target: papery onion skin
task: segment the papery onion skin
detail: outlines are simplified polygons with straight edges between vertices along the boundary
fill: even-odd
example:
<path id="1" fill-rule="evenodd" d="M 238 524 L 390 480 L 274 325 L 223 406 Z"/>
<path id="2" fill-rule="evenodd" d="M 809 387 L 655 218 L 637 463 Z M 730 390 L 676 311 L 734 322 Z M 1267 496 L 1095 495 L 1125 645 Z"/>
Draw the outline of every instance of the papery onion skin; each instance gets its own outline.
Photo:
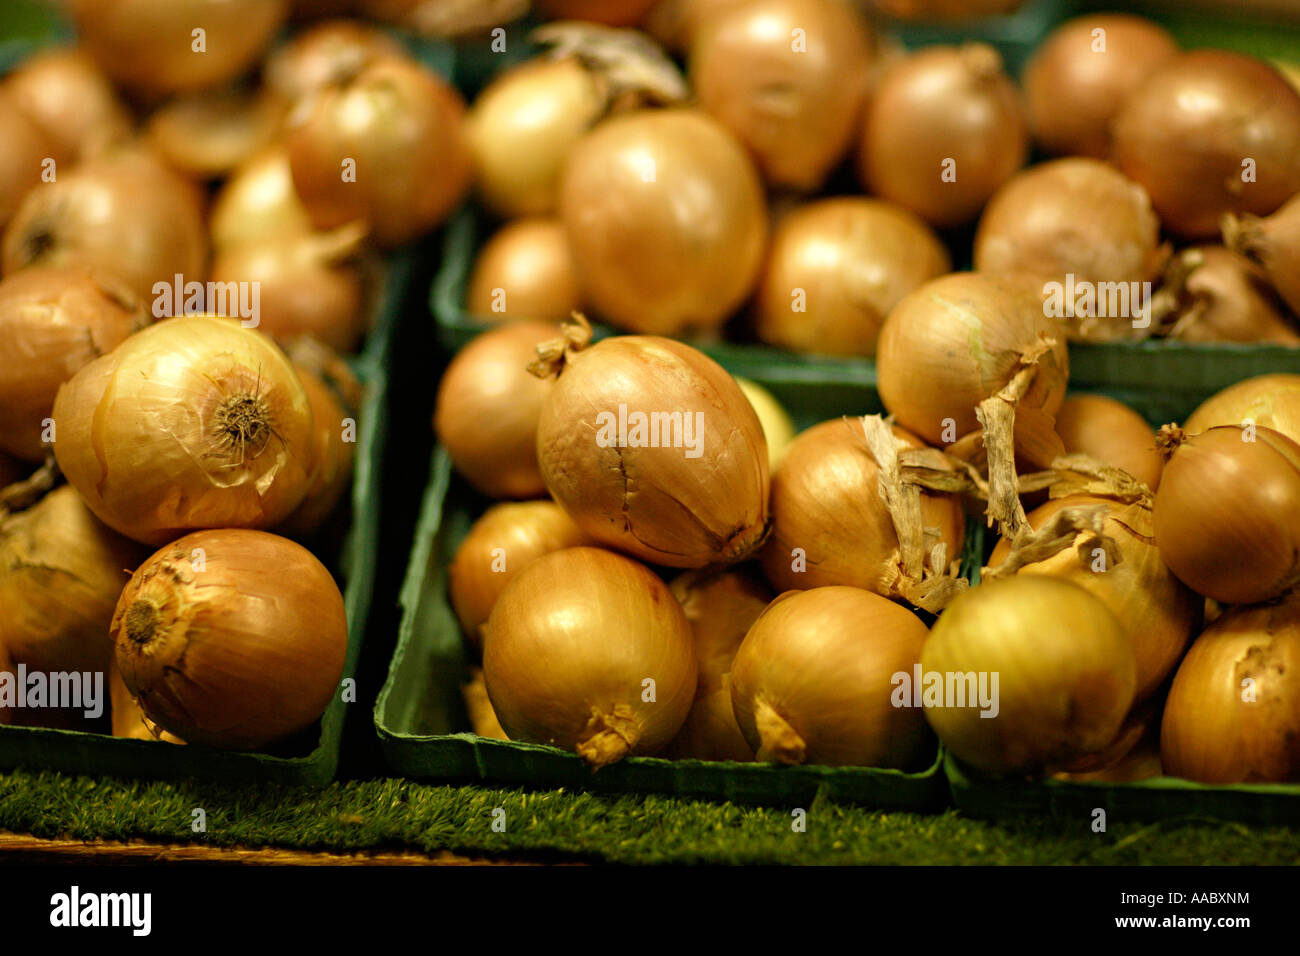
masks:
<path id="1" fill-rule="evenodd" d="M 1194 267 L 1184 281 L 1185 296 L 1191 301 L 1182 310 L 1182 319 L 1170 333 L 1170 337 L 1185 341 L 1264 343 L 1286 345 L 1300 345 L 1300 334 L 1276 295 L 1264 270 L 1244 256 L 1222 246 L 1202 246 L 1183 254 L 1199 256 L 1200 264 Z"/>
<path id="2" fill-rule="evenodd" d="M 912 674 L 928 635 L 924 623 L 909 611 L 877 595 L 856 588 L 830 587 L 783 594 L 775 600 L 750 628 L 733 662 L 730 681 L 735 717 L 758 760 L 797 764 L 845 765 L 916 769 L 933 753 L 933 741 L 919 707 L 895 707 L 891 701 L 895 673 Z M 779 733 L 763 732 L 774 725 Z"/>
<path id="3" fill-rule="evenodd" d="M 1158 487 L 1164 460 L 1157 451 L 1155 432 L 1138 413 L 1117 400 L 1102 395 L 1076 394 L 1067 398 L 1056 414 L 1056 427 L 1067 452 L 1086 454 L 1105 464 L 1122 469 L 1154 490 Z"/>
<path id="4" fill-rule="evenodd" d="M 700 23 L 690 52 L 690 78 L 700 105 L 733 132 L 754 157 L 761 174 L 771 186 L 814 191 L 847 153 L 865 102 L 874 39 L 867 22 L 840 0 L 758 0 L 717 12 Z"/>
<path id="5" fill-rule="evenodd" d="M 1074 18 L 1053 29 L 1026 64 L 1022 78 L 1030 126 L 1036 143 L 1050 154 L 1107 158 L 1111 148 L 1110 123 L 1126 98 L 1140 88 L 1154 72 L 1179 52 L 1177 43 L 1167 31 L 1149 19 L 1125 14 L 1101 14 Z"/>
<path id="6" fill-rule="evenodd" d="M 772 532 L 760 555 L 766 577 L 778 591 L 839 585 L 850 586 L 888 596 L 899 569 L 899 543 L 891 514 L 878 492 L 879 469 L 868 447 L 859 419 L 835 419 L 818 424 L 796 436 L 780 466 L 773 475 L 771 494 Z M 961 555 L 966 517 L 959 497 L 921 492 L 922 526 L 939 529 L 949 562 Z M 916 436 L 895 425 L 892 435 L 910 449 L 926 447 Z"/>
<path id="7" fill-rule="evenodd" d="M 1154 505 L 1156 542 L 1166 563 L 1179 579 L 1205 596 L 1224 603 L 1250 604 L 1271 600 L 1300 583 L 1300 444 L 1266 427 L 1217 426 L 1187 438 L 1175 447 L 1167 461 Z"/>
<path id="8" fill-rule="evenodd" d="M 90 159 L 129 137 L 132 129 L 131 116 L 116 94 L 107 78 L 84 51 L 76 49 L 53 49 L 38 53 L 25 60 L 4 81 L 3 88 L 12 102 L 39 126 L 51 143 L 51 154 L 59 164 Z"/>
<path id="9" fill-rule="evenodd" d="M 735 375 L 735 380 L 750 403 L 760 422 L 768 451 L 770 472 L 774 472 L 781 462 L 788 447 L 795 437 L 795 426 L 788 412 L 769 391 L 751 380 Z"/>
<path id="10" fill-rule="evenodd" d="M 869 192 L 906 207 L 936 227 L 954 227 L 973 220 L 996 189 L 1023 165 L 1028 152 L 1028 136 L 1017 90 L 1002 70 L 1001 58 L 993 48 L 981 43 L 958 47 L 930 47 L 909 56 L 885 71 L 867 108 L 859 146 L 858 172 Z"/>
<path id="11" fill-rule="evenodd" d="M 585 300 L 613 325 L 632 332 L 666 335 L 716 331 L 752 290 L 760 269 L 767 233 L 767 216 L 760 180 L 748 156 L 727 130 L 705 114 L 693 109 L 638 110 L 606 120 L 575 146 L 562 180 L 560 207 Z"/>
<path id="12" fill-rule="evenodd" d="M 577 276 L 563 226 L 557 219 L 537 217 L 514 220 L 501 228 L 481 248 L 475 261 L 466 298 L 466 308 L 478 318 L 494 320 L 525 318 L 552 321 L 563 321 L 581 307 Z"/>
<path id="13" fill-rule="evenodd" d="M 438 439 L 447 449 L 458 471 L 480 492 L 498 498 L 532 499 L 547 494 L 538 462 L 537 431 L 544 402 L 554 385 L 529 374 L 525 369 L 536 357 L 536 346 L 557 338 L 557 327 L 543 322 L 521 321 L 482 333 L 458 353 L 447 367 L 438 390 L 433 423 Z"/>
<path id="14" fill-rule="evenodd" d="M 265 85 L 291 103 L 328 87 L 351 75 L 363 65 L 378 57 L 403 55 L 406 51 L 402 44 L 389 33 L 369 23 L 347 19 L 322 22 L 300 32 L 273 51 L 267 59 L 264 71 Z"/>
<path id="15" fill-rule="evenodd" d="M 158 740 L 175 744 L 184 744 L 183 740 L 170 732 L 159 730 L 157 734 L 153 732 L 142 711 L 123 681 L 114 659 L 110 655 L 107 681 L 109 690 L 112 732 L 114 737 L 143 740 Z"/>
<path id="16" fill-rule="evenodd" d="M 525 566 L 537 558 L 552 552 L 591 544 L 590 540 L 556 503 L 548 501 L 498 503 L 490 508 L 474 522 L 448 568 L 449 596 L 465 637 L 471 647 L 481 650 L 482 630 L 500 594 Z"/>
<path id="17" fill-rule="evenodd" d="M 1263 267 L 1274 287 L 1294 312 L 1300 313 L 1300 197 L 1294 197 L 1286 202 L 1272 215 L 1262 219 L 1252 215 L 1234 216 L 1230 214 L 1223 218 L 1222 231 L 1227 244 Z"/>
<path id="18" fill-rule="evenodd" d="M 197 528 L 273 527 L 299 506 L 308 488 L 313 424 L 309 400 L 291 363 L 269 339 L 235 320 L 189 314 L 160 322 L 134 335 L 113 352 L 86 365 L 60 388 L 54 404 L 55 454 L 61 470 L 102 522 L 136 540 L 156 546 Z"/>
<path id="19" fill-rule="evenodd" d="M 656 0 L 539 0 L 538 6 L 542 14 L 551 19 L 576 19 L 593 21 L 616 27 L 633 27 L 641 20 L 654 4 Z"/>
<path id="20" fill-rule="evenodd" d="M 30 192 L 41 183 L 43 164 L 54 153 L 54 145 L 47 135 L 13 101 L 13 96 L 0 87 L 0 132 L 6 147 L 0 153 L 0 228 L 4 227 L 15 215 Z"/>
<path id="21" fill-rule="evenodd" d="M 680 728 L 692 704 L 697 677 L 689 622 L 666 586 L 641 563 L 596 548 L 571 548 L 542 556 L 525 567 L 498 598 L 486 627 L 482 661 L 487 689 L 495 713 L 510 739 L 549 744 L 575 751 L 596 768 L 634 754 L 652 754 L 668 743 Z"/>
<path id="22" fill-rule="evenodd" d="M 150 144 L 166 161 L 183 174 L 201 181 L 223 177 L 271 144 L 283 125 L 289 105 L 282 98 L 262 92 L 223 90 L 174 98 L 154 112 L 147 123 L 145 134 Z"/>
<path id="23" fill-rule="evenodd" d="M 213 247 L 217 251 L 251 241 L 266 241 L 284 236 L 302 236 L 312 232 L 311 219 L 294 190 L 287 150 L 278 145 L 263 150 L 243 164 L 223 185 L 213 204 L 209 221 Z"/>
<path id="24" fill-rule="evenodd" d="M 756 300 L 755 330 L 761 341 L 794 351 L 874 357 L 880 329 L 887 315 L 902 298 L 922 284 L 951 271 L 951 260 L 945 247 L 922 220 L 901 207 L 868 198 L 846 197 L 814 201 L 790 213 L 776 225 Z"/>
<path id="25" fill-rule="evenodd" d="M 538 462 L 549 493 L 593 539 L 643 560 L 670 567 L 690 568 L 741 561 L 761 545 L 768 523 L 768 458 L 762 428 L 751 405 L 730 375 L 704 354 L 679 342 L 649 336 L 625 336 L 608 338 L 568 359 L 543 407 L 537 430 Z M 665 422 L 658 447 L 633 447 L 632 413 L 647 416 L 645 441 L 649 441 L 649 415 L 680 413 L 680 432 Z M 626 446 L 618 446 L 620 406 L 627 412 Z"/>
<path id="26" fill-rule="evenodd" d="M 1231 211 L 1267 215 L 1300 190 L 1300 96 L 1268 63 L 1227 51 L 1197 50 L 1171 59 L 1125 102 L 1113 123 L 1115 163 L 1123 173 L 1146 188 L 1165 227 L 1183 238 L 1202 239 L 1217 235 L 1221 216 Z M 1245 160 L 1251 160 L 1251 181 L 1246 181 Z"/>
<path id="27" fill-rule="evenodd" d="M 73 488 L 65 485 L 55 489 L 32 507 L 0 520 L 0 643 L 15 662 L 22 662 L 32 671 L 102 671 L 111 656 L 111 645 L 106 636 L 116 602 L 131 572 L 147 551 L 103 526 L 84 505 Z"/>
<path id="28" fill-rule="evenodd" d="M 111 624 L 115 661 L 127 688 L 150 720 L 190 743 L 229 749 L 254 750 L 301 730 L 319 718 L 337 691 L 344 669 L 348 637 L 344 600 L 328 570 L 306 549 L 285 538 L 256 530 L 222 529 L 190 534 L 159 550 L 141 565 L 123 591 Z"/>
<path id="29" fill-rule="evenodd" d="M 41 461 L 46 454 L 44 436 L 59 386 L 89 361 L 111 351 L 148 321 L 148 315 L 127 289 L 114 280 L 75 268 L 36 267 L 19 271 L 0 282 L 0 428 L 0 450 L 29 461 Z"/>
<path id="30" fill-rule="evenodd" d="M 1300 781 L 1300 608 L 1294 598 L 1280 604 L 1230 609 L 1197 639 L 1177 672 L 1165 707 L 1161 733 L 1161 760 L 1166 774 L 1209 784 L 1240 783 L 1283 783 Z"/>
<path id="31" fill-rule="evenodd" d="M 1248 422 L 1275 430 L 1300 444 L 1300 374 L 1279 373 L 1253 377 L 1227 387 L 1204 401 L 1188 418 L 1183 426 L 1186 433 L 1194 435 L 1218 425 L 1244 425 Z"/>
<path id="32" fill-rule="evenodd" d="M 294 362 L 311 407 L 313 424 L 312 463 L 309 469 L 309 486 L 302 502 L 276 530 L 280 534 L 299 539 L 307 539 L 318 532 L 337 508 L 351 483 L 355 455 L 357 423 L 352 409 L 346 409 L 338 394 L 314 371 Z M 359 384 L 353 380 L 349 384 L 359 389 Z"/>
<path id="33" fill-rule="evenodd" d="M 1136 663 L 1121 624 L 1100 600 L 1075 583 L 1035 574 L 988 582 L 958 596 L 937 621 L 921 654 L 922 674 L 967 674 L 998 675 L 998 716 L 984 719 L 977 707 L 925 707 L 925 715 L 942 742 L 959 760 L 990 773 L 1018 773 L 1050 769 L 1104 749 L 1114 739 L 1134 701 Z"/>
<path id="34" fill-rule="evenodd" d="M 237 77 L 253 65 L 288 17 L 289 0 L 72 0 L 69 11 L 85 48 L 115 82 L 139 94 L 152 96 L 211 88 Z M 196 50 L 198 28 L 203 30 L 203 51 Z"/>

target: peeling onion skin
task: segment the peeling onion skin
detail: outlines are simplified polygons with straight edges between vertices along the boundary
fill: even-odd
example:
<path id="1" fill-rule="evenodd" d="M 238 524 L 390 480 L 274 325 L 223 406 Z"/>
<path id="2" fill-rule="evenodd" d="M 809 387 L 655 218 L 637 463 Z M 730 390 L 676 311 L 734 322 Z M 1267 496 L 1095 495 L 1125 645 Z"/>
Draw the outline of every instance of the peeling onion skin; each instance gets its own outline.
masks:
<path id="1" fill-rule="evenodd" d="M 733 708 L 738 725 L 760 761 L 831 766 L 865 766 L 915 770 L 933 755 L 933 738 L 927 729 L 921 708 L 892 706 L 893 674 L 912 673 L 927 638 L 927 628 L 915 615 L 883 597 L 851 587 L 827 587 L 785 593 L 772 602 L 750 629 L 735 657 L 730 680 Z"/>
<path id="2" fill-rule="evenodd" d="M 1200 50 L 1182 54 L 1151 76 L 1125 103 L 1113 122 L 1114 162 L 1123 173 L 1146 188 L 1165 228 L 1185 239 L 1206 239 L 1218 235 L 1220 219 L 1227 212 L 1268 215 L 1300 190 L 1300 95 L 1268 63 L 1226 51 Z M 1255 182 L 1243 182 L 1243 160 L 1255 160 Z"/>
<path id="3" fill-rule="evenodd" d="M 485 631 L 483 671 L 493 709 L 509 738 L 575 750 L 596 768 L 631 755 L 656 753 L 677 734 L 692 704 L 697 677 L 689 622 L 666 585 L 641 563 L 605 550 L 584 547 L 557 551 L 532 561 L 510 582 L 494 606 Z M 654 701 L 644 700 L 647 679 L 654 681 Z"/>
<path id="4" fill-rule="evenodd" d="M 1201 264 L 1192 270 L 1185 280 L 1185 294 L 1191 302 L 1183 308 L 1183 318 L 1191 320 L 1184 326 L 1175 328 L 1170 337 L 1183 341 L 1240 342 L 1257 344 L 1300 345 L 1300 332 L 1275 293 L 1264 270 L 1249 259 L 1223 246 L 1202 246 L 1194 250 L 1202 259 Z"/>
<path id="5" fill-rule="evenodd" d="M 1022 79 L 1029 120 L 1035 142 L 1050 154 L 1107 158 L 1111 148 L 1110 124 L 1126 98 L 1141 88 L 1151 75 L 1180 51 L 1174 38 L 1158 24 L 1141 17 L 1123 14 L 1081 16 L 1059 25 L 1046 37 L 1024 68 Z M 1095 29 L 1104 31 L 1104 49 L 1096 49 Z"/>
<path id="6" fill-rule="evenodd" d="M 472 271 L 466 301 L 467 309 L 478 318 L 495 321 L 523 318 L 560 322 L 582 307 L 575 267 L 562 223 L 552 218 L 522 218 L 508 223 L 489 238 L 479 251 Z"/>
<path id="7" fill-rule="evenodd" d="M 648 562 L 674 568 L 694 568 L 742 561 L 760 546 L 767 531 L 769 467 L 765 439 L 756 413 L 731 375 L 702 353 L 674 340 L 644 336 L 625 336 L 608 338 L 568 358 L 545 402 L 537 430 L 537 455 L 546 489 L 592 539 Z M 600 447 L 602 413 L 614 417 L 604 436 L 615 442 L 620 403 L 631 413 L 683 413 L 683 432 L 688 414 L 699 456 L 689 458 L 684 433 L 681 447 Z"/>
<path id="8" fill-rule="evenodd" d="M 1222 223 L 1222 231 L 1227 245 L 1261 265 L 1278 293 L 1294 312 L 1300 314 L 1300 195 L 1287 201 L 1274 213 L 1266 218 L 1247 215 L 1240 216 L 1226 215 Z"/>
<path id="9" fill-rule="evenodd" d="M 160 740 L 167 743 L 185 744 L 180 738 L 166 731 L 159 731 L 157 735 L 152 731 L 142 711 L 123 681 L 114 659 L 110 654 L 107 679 L 109 690 L 112 732 L 114 737 L 143 740 Z"/>
<path id="10" fill-rule="evenodd" d="M 58 391 L 54 407 L 57 436 L 54 447 L 60 469 L 100 519 L 128 537 L 155 546 L 199 528 L 270 527 L 285 519 L 301 502 L 308 488 L 313 426 L 310 402 L 291 363 L 270 340 L 234 320 L 189 314 L 160 322 L 134 335 L 113 352 L 86 365 Z"/>
<path id="11" fill-rule="evenodd" d="M 1105 464 L 1122 469 L 1155 491 L 1158 487 L 1164 461 L 1156 450 L 1156 432 L 1133 410 L 1117 400 L 1101 395 L 1079 394 L 1068 397 L 1056 413 L 1056 427 L 1067 452 L 1086 454 Z"/>
<path id="12" fill-rule="evenodd" d="M 728 131 L 702 111 L 691 109 L 652 109 L 618 115 L 602 123 L 575 146 L 562 179 L 560 207 L 584 299 L 611 324 L 631 332 L 674 336 L 715 333 L 751 292 L 758 277 L 767 238 L 767 214 L 761 182 L 748 155 Z M 654 182 L 643 179 L 653 163 Z"/>
<path id="13" fill-rule="evenodd" d="M 41 183 L 43 162 L 54 155 L 55 146 L 41 128 L 18 107 L 4 88 L 0 88 L 0 135 L 3 139 L 4 149 L 0 151 L 0 229 L 10 222 L 28 195 Z"/>
<path id="14" fill-rule="evenodd" d="M 787 215 L 776 226 L 756 298 L 755 323 L 758 338 L 767 343 L 800 352 L 874 357 L 880 329 L 888 313 L 903 297 L 922 284 L 951 271 L 951 260 L 945 247 L 922 220 L 901 207 L 869 198 L 845 197 L 810 202 Z M 802 290 L 801 311 L 795 311 L 795 290 Z"/>
<path id="15" fill-rule="evenodd" d="M 116 664 L 127 688 L 148 719 L 190 743 L 234 750 L 256 750 L 303 729 L 319 718 L 336 693 L 344 668 L 348 637 L 344 600 L 329 572 L 309 551 L 283 537 L 249 529 L 220 529 L 189 534 L 158 551 L 141 565 L 122 592 L 111 626 Z"/>
<path id="16" fill-rule="evenodd" d="M 1260 426 L 1276 430 L 1300 445 L 1300 374 L 1279 373 L 1257 376 L 1229 386 L 1203 402 L 1184 423 L 1184 430 L 1192 436 L 1218 425 L 1245 425 L 1248 420 Z"/>
<path id="17" fill-rule="evenodd" d="M 1177 672 L 1166 703 L 1161 731 L 1161 754 L 1165 774 L 1206 783 L 1300 783 L 1300 607 L 1294 598 L 1281 604 L 1231 608 L 1197 639 Z"/>

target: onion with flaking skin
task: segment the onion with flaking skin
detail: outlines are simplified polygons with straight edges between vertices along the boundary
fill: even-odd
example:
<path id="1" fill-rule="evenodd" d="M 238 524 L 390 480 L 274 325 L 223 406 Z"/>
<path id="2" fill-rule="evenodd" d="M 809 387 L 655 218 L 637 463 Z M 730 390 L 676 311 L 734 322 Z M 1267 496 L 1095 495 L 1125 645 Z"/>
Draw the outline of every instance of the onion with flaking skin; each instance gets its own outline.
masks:
<path id="1" fill-rule="evenodd" d="M 1056 428 L 1067 452 L 1085 454 L 1107 465 L 1122 469 L 1154 491 L 1158 487 L 1164 460 L 1156 449 L 1156 433 L 1138 413 L 1117 400 L 1101 395 L 1080 394 L 1068 397 L 1055 415 Z"/>
<path id="2" fill-rule="evenodd" d="M 84 51 L 76 49 L 53 49 L 38 53 L 23 61 L 4 81 L 3 88 L 12 102 L 40 127 L 51 143 L 51 155 L 59 164 L 84 161 L 127 139 L 132 132 L 133 118 L 119 99 L 110 82 Z"/>
<path id="3" fill-rule="evenodd" d="M 893 699 L 898 674 L 912 675 L 928 636 L 924 623 L 912 613 L 878 595 L 851 587 L 829 587 L 785 593 L 773 601 L 749 630 L 732 664 L 730 684 L 736 721 L 759 760 L 793 764 L 851 765 L 917 770 L 934 755 L 933 741 L 919 707 L 895 706 Z"/>
<path id="4" fill-rule="evenodd" d="M 4 88 L 0 88 L 0 139 L 4 144 L 4 149 L 0 151 L 0 228 L 4 227 L 13 217 L 27 196 L 40 184 L 45 161 L 53 155 L 55 147 L 53 142 L 32 119 L 23 112 Z"/>
<path id="5" fill-rule="evenodd" d="M 1248 258 L 1222 246 L 1203 246 L 1184 250 L 1178 258 L 1188 263 L 1179 298 L 1179 312 L 1167 336 L 1184 341 L 1300 345 L 1300 331 L 1275 292 L 1265 271 Z"/>
<path id="6" fill-rule="evenodd" d="M 157 545 L 199 528 L 270 527 L 285 519 L 301 502 L 308 488 L 311 453 L 312 420 L 310 402 L 291 363 L 268 338 L 229 319 L 193 314 L 162 321 L 135 334 L 113 352 L 86 365 L 58 391 L 54 407 L 56 429 L 55 453 L 60 469 L 99 518 L 118 531 L 144 543 Z"/>
<path id="7" fill-rule="evenodd" d="M 631 755 L 655 753 L 677 734 L 691 707 L 697 680 L 690 625 L 667 586 L 644 565 L 611 552 L 583 546 L 541 556 L 523 569 L 498 598 L 485 629 L 483 669 L 492 707 L 510 739 L 553 745 L 575 751 L 595 770 Z"/>
<path id="8" fill-rule="evenodd" d="M 576 271 L 562 223 L 554 218 L 522 218 L 508 223 L 487 240 L 479 251 L 470 278 L 466 301 L 466 308 L 478 318 L 495 320 L 524 318 L 561 322 L 581 307 Z"/>
<path id="9" fill-rule="evenodd" d="M 209 224 L 214 249 L 219 255 L 222 250 L 248 242 L 264 242 L 282 237 L 306 235 L 312 231 L 311 219 L 294 190 L 287 151 L 281 144 L 263 150 L 240 166 L 222 186 L 213 203 Z"/>
<path id="10" fill-rule="evenodd" d="M 190 743 L 226 749 L 256 750 L 303 729 L 319 718 L 337 691 L 344 669 L 348 638 L 344 600 L 328 570 L 306 549 L 285 538 L 252 529 L 196 531 L 161 549 L 142 564 L 120 595 L 111 628 L 115 660 L 127 689 L 150 721 Z"/>
<path id="11" fill-rule="evenodd" d="M 1250 423 L 1278 431 L 1300 445 L 1300 374 L 1279 373 L 1257 376 L 1229 386 L 1207 399 L 1188 417 L 1183 427 L 1188 434 L 1194 435 L 1218 425 L 1234 425 L 1243 426 Z"/>
<path id="12" fill-rule="evenodd" d="M 293 103 L 321 91 L 353 74 L 365 64 L 379 57 L 405 55 L 405 48 L 394 36 L 373 24 L 352 20 L 329 20 L 312 26 L 293 35 L 288 41 L 271 52 L 265 64 L 264 79 L 267 87 L 288 102 Z"/>
<path id="13" fill-rule="evenodd" d="M 482 333 L 458 353 L 448 365 L 438 389 L 434 418 L 434 430 L 460 473 L 480 492 L 498 498 L 536 498 L 547 492 L 538 463 L 537 432 L 543 405 L 553 384 L 530 375 L 526 368 L 537 356 L 537 347 L 555 338 L 558 327 L 542 322 L 521 321 Z"/>
<path id="14" fill-rule="evenodd" d="M 923 283 L 952 271 L 947 250 L 923 221 L 901 207 L 870 198 L 844 197 L 815 201 L 796 209 L 777 223 L 756 297 L 755 322 L 757 336 L 765 342 L 798 352 L 874 356 L 883 320 L 901 299 Z"/>
<path id="15" fill-rule="evenodd" d="M 1245 214 L 1240 216 L 1226 215 L 1221 226 L 1226 245 L 1261 265 L 1279 294 L 1295 312 L 1300 313 L 1300 195 L 1289 200 L 1270 216 L 1266 218 Z"/>

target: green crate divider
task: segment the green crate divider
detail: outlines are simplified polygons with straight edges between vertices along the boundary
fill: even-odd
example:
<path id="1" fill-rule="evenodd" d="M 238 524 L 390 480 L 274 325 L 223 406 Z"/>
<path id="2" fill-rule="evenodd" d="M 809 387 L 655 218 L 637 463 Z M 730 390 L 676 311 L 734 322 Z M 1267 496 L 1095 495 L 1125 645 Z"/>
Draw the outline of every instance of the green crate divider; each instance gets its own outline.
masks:
<path id="1" fill-rule="evenodd" d="M 200 746 L 115 738 L 105 734 L 43 728 L 0 726 L 0 766 L 56 770 L 70 773 L 151 778 L 195 778 L 324 786 L 333 778 L 337 768 L 345 710 L 348 705 L 337 693 L 322 717 L 309 753 L 257 753 L 226 751 Z M 388 366 L 394 332 L 411 278 L 416 253 L 407 250 L 390 258 L 376 301 L 376 323 L 354 368 L 366 389 L 359 413 L 355 470 L 351 496 L 351 524 L 337 564 L 346 581 L 343 590 L 349 638 L 343 677 L 355 675 L 373 593 L 378 548 L 382 494 L 382 462 L 387 440 Z"/>

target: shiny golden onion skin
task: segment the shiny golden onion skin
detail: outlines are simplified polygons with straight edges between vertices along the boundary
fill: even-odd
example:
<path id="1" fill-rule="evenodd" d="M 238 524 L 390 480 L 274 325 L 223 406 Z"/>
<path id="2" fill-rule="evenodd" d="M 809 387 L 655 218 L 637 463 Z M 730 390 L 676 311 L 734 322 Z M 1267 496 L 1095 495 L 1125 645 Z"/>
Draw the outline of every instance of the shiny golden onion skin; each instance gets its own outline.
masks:
<path id="1" fill-rule="evenodd" d="M 470 278 L 465 307 L 480 320 L 535 319 L 560 322 L 582 307 L 576 271 L 562 223 L 550 217 L 526 217 L 509 222 L 492 235 L 479 251 Z"/>
<path id="2" fill-rule="evenodd" d="M 1278 373 L 1253 377 L 1227 387 L 1204 401 L 1186 420 L 1183 427 L 1188 434 L 1197 434 L 1215 426 L 1224 425 L 1244 425 L 1249 421 L 1259 426 L 1273 429 L 1300 444 L 1300 374 Z"/>
<path id="3" fill-rule="evenodd" d="M 3 88 L 15 105 L 39 126 L 52 143 L 51 156 L 60 164 L 84 161 L 127 139 L 132 131 L 132 118 L 106 76 L 83 50 L 59 48 L 42 51 L 24 60 L 4 81 Z"/>

